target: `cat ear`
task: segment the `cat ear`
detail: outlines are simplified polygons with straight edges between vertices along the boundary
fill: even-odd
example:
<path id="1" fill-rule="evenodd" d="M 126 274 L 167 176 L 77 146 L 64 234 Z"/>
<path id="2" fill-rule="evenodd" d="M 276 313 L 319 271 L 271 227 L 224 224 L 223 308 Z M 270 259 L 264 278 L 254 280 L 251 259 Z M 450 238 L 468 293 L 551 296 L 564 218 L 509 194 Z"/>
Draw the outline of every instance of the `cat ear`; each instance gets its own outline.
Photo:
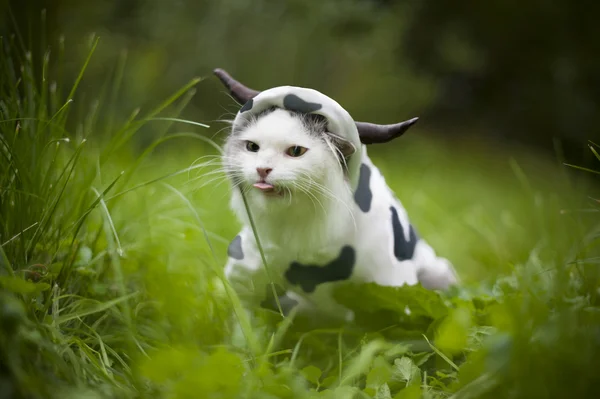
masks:
<path id="1" fill-rule="evenodd" d="M 356 148 L 353 143 L 337 135 L 328 132 L 327 134 L 332 144 L 341 154 L 345 158 L 347 158 L 356 152 Z"/>

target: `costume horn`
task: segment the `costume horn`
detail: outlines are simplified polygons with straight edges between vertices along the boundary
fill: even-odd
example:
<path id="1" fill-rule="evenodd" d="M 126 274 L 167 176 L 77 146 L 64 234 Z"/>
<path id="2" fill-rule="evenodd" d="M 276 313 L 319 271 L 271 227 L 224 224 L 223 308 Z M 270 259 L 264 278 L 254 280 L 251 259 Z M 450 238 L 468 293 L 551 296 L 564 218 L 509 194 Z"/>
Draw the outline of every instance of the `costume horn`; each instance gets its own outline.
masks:
<path id="1" fill-rule="evenodd" d="M 416 117 L 409 120 L 394 124 L 385 125 L 381 125 L 364 122 L 355 122 L 357 129 L 359 133 L 360 139 L 363 144 L 386 143 L 400 136 L 409 128 L 417 122 L 419 118 Z"/>
<path id="2" fill-rule="evenodd" d="M 418 121 L 418 118 L 414 118 L 395 124 L 381 125 L 365 122 L 355 122 L 361 142 L 365 144 L 385 143 L 399 137 Z M 249 88 L 234 79 L 223 69 L 217 68 L 213 72 L 227 88 L 237 102 L 244 104 L 261 92 Z"/>
<path id="3" fill-rule="evenodd" d="M 237 101 L 242 104 L 244 104 L 249 100 L 259 94 L 259 92 L 255 90 L 250 89 L 234 79 L 225 71 L 222 69 L 218 68 L 214 70 L 214 73 L 227 88 L 235 99 Z"/>

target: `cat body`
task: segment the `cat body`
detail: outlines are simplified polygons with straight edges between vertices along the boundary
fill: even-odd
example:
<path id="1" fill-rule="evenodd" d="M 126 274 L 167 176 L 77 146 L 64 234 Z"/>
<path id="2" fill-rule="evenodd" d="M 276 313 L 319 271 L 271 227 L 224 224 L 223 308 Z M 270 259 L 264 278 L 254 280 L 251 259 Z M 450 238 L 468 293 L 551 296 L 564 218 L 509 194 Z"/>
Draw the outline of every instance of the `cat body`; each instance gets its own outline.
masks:
<path id="1" fill-rule="evenodd" d="M 255 295 L 270 297 L 269 282 L 273 282 L 284 289 L 279 292 L 281 304 L 321 310 L 348 317 L 348 312 L 334 301 L 332 292 L 337 283 L 348 281 L 371 282 L 384 286 L 414 285 L 420 282 L 425 288 L 444 289 L 457 281 L 451 262 L 437 256 L 424 239 L 419 237 L 402 205 L 392 192 L 379 170 L 370 159 L 354 122 L 347 112 L 332 99 L 314 90 L 285 86 L 262 92 L 243 106 L 234 121 L 231 134 L 226 141 L 223 163 L 232 185 L 231 207 L 244 226 L 229 246 L 225 274 L 229 280 L 247 288 Z M 250 217 L 253 221 L 264 255 L 263 261 Z"/>

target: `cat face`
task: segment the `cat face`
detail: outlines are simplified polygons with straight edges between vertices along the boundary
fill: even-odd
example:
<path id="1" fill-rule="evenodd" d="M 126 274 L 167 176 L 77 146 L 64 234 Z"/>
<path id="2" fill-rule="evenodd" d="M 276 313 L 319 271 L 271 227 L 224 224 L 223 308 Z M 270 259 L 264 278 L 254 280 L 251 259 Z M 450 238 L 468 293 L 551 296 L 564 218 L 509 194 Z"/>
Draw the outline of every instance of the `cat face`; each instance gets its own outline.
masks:
<path id="1" fill-rule="evenodd" d="M 233 132 L 226 143 L 224 161 L 225 169 L 233 184 L 243 189 L 250 197 L 274 201 L 284 198 L 299 196 L 322 196 L 332 179 L 344 180 L 343 168 L 339 161 L 344 159 L 338 145 L 325 134 L 326 125 L 325 120 L 316 116 L 296 114 L 282 109 L 275 109 L 248 121 L 240 128 Z"/>

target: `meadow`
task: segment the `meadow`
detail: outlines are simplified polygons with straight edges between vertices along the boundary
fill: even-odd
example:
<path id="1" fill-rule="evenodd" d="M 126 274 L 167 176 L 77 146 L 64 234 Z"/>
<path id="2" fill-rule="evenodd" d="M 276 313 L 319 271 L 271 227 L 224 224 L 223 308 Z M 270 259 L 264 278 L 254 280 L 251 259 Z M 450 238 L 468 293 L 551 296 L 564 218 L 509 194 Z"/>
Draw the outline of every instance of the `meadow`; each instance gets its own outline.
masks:
<path id="1" fill-rule="evenodd" d="M 590 397 L 596 392 L 597 358 L 600 353 L 600 295 L 598 202 L 593 179 L 599 173 L 567 165 L 560 155 L 548 160 L 516 147 L 503 148 L 474 134 L 468 142 L 429 136 L 418 127 L 394 144 L 370 147 L 370 155 L 408 211 L 420 234 L 455 265 L 463 281 L 461 286 L 441 294 L 415 287 L 385 288 L 369 285 L 346 285 L 337 292 L 338 299 L 357 313 L 355 323 L 344 326 L 305 320 L 294 314 L 287 317 L 260 307 L 244 308 L 245 298 L 225 281 L 223 274 L 227 245 L 240 227 L 228 207 L 229 187 L 219 168 L 218 156 L 226 125 L 179 117 L 193 96 L 215 95 L 202 90 L 207 76 L 191 79 L 153 109 L 138 109 L 133 103 L 127 119 L 113 106 L 127 63 L 116 64 L 100 92 L 82 92 L 80 85 L 98 42 L 93 39 L 76 81 L 63 81 L 60 66 L 61 53 L 31 54 L 17 36 L 1 38 L 2 78 L 0 105 L 0 398 L 509 398 Z M 141 148 L 132 142 L 142 134 L 152 138 Z M 590 150 L 600 162 L 599 147 L 589 142 Z M 414 311 L 405 315 L 406 304 Z"/>

